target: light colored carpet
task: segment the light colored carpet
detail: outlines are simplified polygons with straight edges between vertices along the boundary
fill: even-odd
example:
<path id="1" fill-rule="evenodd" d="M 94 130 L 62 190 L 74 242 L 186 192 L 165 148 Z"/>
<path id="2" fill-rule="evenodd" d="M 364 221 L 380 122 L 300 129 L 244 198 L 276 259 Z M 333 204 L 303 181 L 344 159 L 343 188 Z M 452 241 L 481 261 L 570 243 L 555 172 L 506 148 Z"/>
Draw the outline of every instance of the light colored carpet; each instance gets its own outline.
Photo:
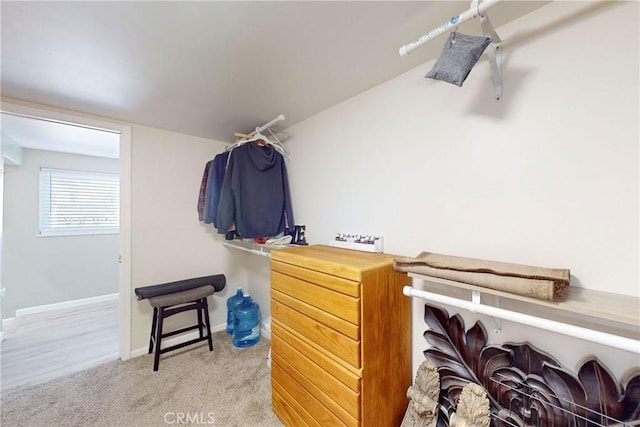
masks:
<path id="1" fill-rule="evenodd" d="M 133 426 L 202 425 L 250 427 L 283 426 L 272 412 L 271 399 L 270 371 L 266 363 L 270 341 L 263 339 L 255 346 L 244 349 L 235 348 L 225 331 L 213 334 L 214 350 L 209 352 L 206 342 L 161 355 L 159 371 L 153 372 L 152 354 L 124 361 L 113 361 L 90 369 L 37 385 L 18 387 L 3 393 L 0 420 L 4 426 Z"/>

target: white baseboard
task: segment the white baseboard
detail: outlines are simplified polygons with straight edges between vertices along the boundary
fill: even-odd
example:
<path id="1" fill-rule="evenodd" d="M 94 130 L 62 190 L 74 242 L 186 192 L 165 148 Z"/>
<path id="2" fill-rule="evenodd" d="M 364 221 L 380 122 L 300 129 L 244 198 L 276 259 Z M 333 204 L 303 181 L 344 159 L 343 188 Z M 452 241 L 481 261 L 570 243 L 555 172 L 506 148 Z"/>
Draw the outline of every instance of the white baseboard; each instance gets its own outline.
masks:
<path id="1" fill-rule="evenodd" d="M 119 295 L 118 292 L 114 294 L 111 294 L 88 298 L 44 305 L 25 308 L 16 310 L 15 316 L 18 317 L 60 309 L 73 308 L 106 301 L 117 300 Z"/>
<path id="2" fill-rule="evenodd" d="M 194 339 L 198 337 L 198 331 L 193 331 L 182 335 L 169 338 L 162 341 L 162 348 L 164 348 Z M 142 356 L 148 354 L 148 346 L 143 347 L 132 351 L 130 357 L 132 358 Z M 223 324 L 214 325 L 210 328 L 212 333 L 218 332 L 226 330 L 226 323 L 221 323 Z M 270 340 L 271 336 L 271 332 L 269 327 L 268 334 L 265 328 L 265 324 L 263 323 L 261 331 L 261 337 Z M 228 335 L 229 339 L 232 338 Z M 214 342 L 214 348 L 215 346 L 215 340 Z"/>
<path id="3" fill-rule="evenodd" d="M 271 339 L 271 318 L 269 318 L 264 322 L 262 322 L 261 327 L 261 336 L 269 340 Z"/>

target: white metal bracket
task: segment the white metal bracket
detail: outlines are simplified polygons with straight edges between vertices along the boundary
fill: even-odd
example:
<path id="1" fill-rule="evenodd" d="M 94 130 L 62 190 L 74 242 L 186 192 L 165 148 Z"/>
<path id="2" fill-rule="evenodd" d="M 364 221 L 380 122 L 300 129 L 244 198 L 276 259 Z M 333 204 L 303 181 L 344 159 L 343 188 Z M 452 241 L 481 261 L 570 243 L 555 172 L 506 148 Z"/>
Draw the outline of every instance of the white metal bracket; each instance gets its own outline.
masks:
<path id="1" fill-rule="evenodd" d="M 489 20 L 487 13 L 483 14 L 479 14 L 480 18 L 480 22 L 484 35 L 492 39 L 492 43 L 487 48 L 491 70 L 492 79 L 494 87 L 496 100 L 499 101 L 502 97 L 502 56 L 499 51 L 502 47 L 502 42 Z M 479 0 L 473 0 L 472 5 L 472 9 L 474 5 Z"/>
<path id="2" fill-rule="evenodd" d="M 501 332 L 501 319 L 497 317 L 491 317 L 494 321 L 495 326 L 494 333 L 499 335 Z M 501 301 L 500 296 L 496 295 L 494 295 L 494 306 L 500 308 L 501 304 Z"/>
<path id="3" fill-rule="evenodd" d="M 482 301 L 482 297 L 481 292 L 473 290 L 472 293 L 472 299 L 471 301 L 473 305 L 483 305 Z M 488 316 L 492 321 L 494 325 L 494 333 L 499 334 L 501 333 L 501 320 L 498 318 L 492 316 Z M 499 306 L 500 301 L 498 296 L 496 296 L 495 299 L 497 305 Z M 477 312 L 473 308 L 469 310 L 475 314 Z"/>

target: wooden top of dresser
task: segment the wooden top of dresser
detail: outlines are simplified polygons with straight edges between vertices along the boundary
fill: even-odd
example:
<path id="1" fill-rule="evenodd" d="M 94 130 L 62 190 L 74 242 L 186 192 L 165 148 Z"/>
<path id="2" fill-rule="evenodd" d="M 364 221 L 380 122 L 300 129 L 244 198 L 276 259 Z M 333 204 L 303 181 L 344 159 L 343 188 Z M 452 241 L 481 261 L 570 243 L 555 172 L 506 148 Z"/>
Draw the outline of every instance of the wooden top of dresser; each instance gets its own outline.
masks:
<path id="1" fill-rule="evenodd" d="M 396 255 L 381 253 L 373 253 L 348 249 L 337 248 L 325 245 L 311 245 L 305 246 L 293 247 L 275 251 L 271 253 L 272 260 L 302 266 L 314 270 L 323 272 L 355 281 L 360 281 L 363 272 L 389 266 L 391 265 Z"/>

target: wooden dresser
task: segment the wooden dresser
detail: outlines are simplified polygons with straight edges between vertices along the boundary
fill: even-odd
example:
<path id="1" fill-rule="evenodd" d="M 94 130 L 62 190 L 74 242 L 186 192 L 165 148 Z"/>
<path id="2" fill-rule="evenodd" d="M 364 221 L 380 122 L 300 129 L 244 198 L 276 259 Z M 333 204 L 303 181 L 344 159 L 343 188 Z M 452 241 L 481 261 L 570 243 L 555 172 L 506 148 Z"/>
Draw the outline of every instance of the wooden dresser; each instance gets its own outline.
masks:
<path id="1" fill-rule="evenodd" d="M 409 402 L 406 396 L 407 389 L 411 384 L 411 299 L 402 295 L 402 287 L 410 282 L 405 274 L 396 272 L 392 268 L 393 255 L 363 252 L 320 245 L 272 251 L 271 267 L 272 361 L 272 395 L 274 412 L 286 426 L 351 426 L 380 427 L 400 425 Z"/>

